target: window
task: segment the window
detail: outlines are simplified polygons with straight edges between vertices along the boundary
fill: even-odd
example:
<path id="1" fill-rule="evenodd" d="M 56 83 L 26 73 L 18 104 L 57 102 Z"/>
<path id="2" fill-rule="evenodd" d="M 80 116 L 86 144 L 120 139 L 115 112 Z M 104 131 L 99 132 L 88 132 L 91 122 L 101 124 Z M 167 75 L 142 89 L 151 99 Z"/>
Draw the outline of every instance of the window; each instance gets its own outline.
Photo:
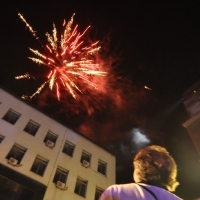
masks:
<path id="1" fill-rule="evenodd" d="M 24 147 L 15 143 L 11 149 L 6 157 L 7 159 L 14 158 L 16 161 L 18 165 L 21 161 L 27 149 Z"/>
<path id="2" fill-rule="evenodd" d="M 85 151 L 82 152 L 81 160 L 80 160 L 82 164 L 84 160 L 88 162 L 89 163 L 90 163 L 91 155 L 91 154 Z"/>
<path id="3" fill-rule="evenodd" d="M 69 171 L 64 169 L 60 167 L 58 167 L 55 174 L 53 181 L 55 183 L 57 183 L 59 181 L 63 183 L 66 183 L 68 175 L 68 173 Z"/>
<path id="4" fill-rule="evenodd" d="M 6 136 L 0 135 L 0 144 L 2 142 L 5 137 Z"/>
<path id="5" fill-rule="evenodd" d="M 58 137 L 59 136 L 50 131 L 48 131 L 48 132 L 45 138 L 44 137 L 44 142 L 45 142 L 47 146 L 52 147 L 54 147 L 57 139 Z"/>
<path id="6" fill-rule="evenodd" d="M 12 124 L 15 124 L 18 119 L 21 115 L 21 114 L 17 112 L 12 109 L 11 109 L 4 115 L 3 119 Z"/>
<path id="7" fill-rule="evenodd" d="M 36 133 L 40 126 L 40 125 L 32 120 L 30 120 L 27 124 L 25 128 L 24 127 L 24 131 L 25 131 L 30 134 L 34 136 L 35 136 Z"/>
<path id="8" fill-rule="evenodd" d="M 36 156 L 38 157 L 36 157 L 34 162 L 31 168 L 31 171 L 39 175 L 43 176 L 44 173 L 47 165 L 48 164 L 48 160 L 38 155 Z"/>
<path id="9" fill-rule="evenodd" d="M 99 200 L 99 199 L 101 195 L 104 191 L 102 188 L 98 187 L 96 187 L 95 195 L 95 199 L 93 200 Z"/>
<path id="10" fill-rule="evenodd" d="M 100 160 L 98 162 L 98 172 L 100 172 L 102 174 L 106 175 L 106 170 L 107 164 L 104 162 Z"/>
<path id="11" fill-rule="evenodd" d="M 66 141 L 63 149 L 63 152 L 72 157 L 73 156 L 74 148 L 75 150 L 75 145 L 71 143 L 68 141 Z"/>
<path id="12" fill-rule="evenodd" d="M 87 186 L 88 181 L 83 179 L 79 177 L 78 177 L 76 182 L 75 191 L 74 192 L 79 195 L 85 197 L 86 196 L 86 192 Z"/>

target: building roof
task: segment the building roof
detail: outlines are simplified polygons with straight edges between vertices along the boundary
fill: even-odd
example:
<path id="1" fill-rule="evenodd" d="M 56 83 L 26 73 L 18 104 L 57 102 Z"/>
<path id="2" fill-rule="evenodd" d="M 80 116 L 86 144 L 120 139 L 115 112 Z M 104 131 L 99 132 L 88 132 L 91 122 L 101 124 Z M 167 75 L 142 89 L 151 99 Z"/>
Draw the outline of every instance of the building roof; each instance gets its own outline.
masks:
<path id="1" fill-rule="evenodd" d="M 103 149 L 114 156 L 115 156 L 114 154 L 107 149 L 91 139 L 78 131 L 71 127 L 65 124 L 58 119 L 52 116 L 51 116 L 39 107 L 36 105 L 35 105 L 30 101 L 26 101 L 21 98 L 17 95 L 8 89 L 4 87 L 1 84 L 0 87 L 2 89 L 16 98 L 29 106 L 37 110 L 50 118 L 54 120 L 60 124 L 64 126 L 69 129 L 70 129 L 75 132 L 79 135 L 85 138 L 96 145 Z M 1 101 L 0 103 L 1 105 Z"/>

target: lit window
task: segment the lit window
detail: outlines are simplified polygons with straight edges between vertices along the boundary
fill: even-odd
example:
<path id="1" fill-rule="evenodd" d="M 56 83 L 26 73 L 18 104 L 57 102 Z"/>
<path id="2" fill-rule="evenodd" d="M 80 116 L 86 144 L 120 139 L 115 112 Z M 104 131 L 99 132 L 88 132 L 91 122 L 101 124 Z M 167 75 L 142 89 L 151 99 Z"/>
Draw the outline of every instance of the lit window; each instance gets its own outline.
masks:
<path id="1" fill-rule="evenodd" d="M 89 164 L 91 159 L 91 154 L 85 151 L 83 151 L 81 156 L 81 160 L 80 160 L 82 164 L 84 162 L 82 161 L 87 161 Z"/>
<path id="2" fill-rule="evenodd" d="M 102 188 L 98 187 L 96 187 L 95 196 L 94 200 L 99 200 L 99 199 L 101 195 L 104 191 Z"/>
<path id="3" fill-rule="evenodd" d="M 69 171 L 64 169 L 60 167 L 58 167 L 55 174 L 53 181 L 55 183 L 57 183 L 59 181 L 65 184 L 67 180 L 68 174 Z"/>
<path id="4" fill-rule="evenodd" d="M 6 136 L 0 135 L 0 144 L 2 142 L 5 137 Z"/>
<path id="5" fill-rule="evenodd" d="M 20 163 L 27 149 L 24 147 L 20 145 L 16 144 L 13 145 L 13 146 L 6 157 L 8 160 L 11 159 L 15 159 L 15 161 L 18 165 Z"/>
<path id="6" fill-rule="evenodd" d="M 83 179 L 79 177 L 78 177 L 76 182 L 75 191 L 74 192 L 79 195 L 85 197 L 86 196 L 86 192 L 87 186 L 88 181 Z"/>
<path id="7" fill-rule="evenodd" d="M 30 120 L 27 124 L 25 128 L 24 127 L 24 131 L 25 131 L 30 134 L 34 136 L 35 136 L 36 133 L 40 126 L 40 125 L 32 120 Z"/>
<path id="8" fill-rule="evenodd" d="M 54 147 L 58 137 L 59 136 L 50 131 L 48 131 L 48 132 L 44 140 L 44 141 L 48 147 L 52 147 L 50 148 Z"/>
<path id="9" fill-rule="evenodd" d="M 73 156 L 74 148 L 75 150 L 75 145 L 68 141 L 66 141 L 63 149 L 63 152 L 72 157 Z"/>
<path id="10" fill-rule="evenodd" d="M 4 115 L 3 119 L 12 124 L 15 124 L 17 120 L 18 120 L 21 115 L 21 114 L 17 112 L 12 109 L 11 109 Z"/>
<path id="11" fill-rule="evenodd" d="M 100 160 L 98 162 L 98 172 L 99 172 L 104 175 L 106 175 L 106 170 L 107 164 L 104 162 Z"/>
<path id="12" fill-rule="evenodd" d="M 44 173 L 48 163 L 48 160 L 38 155 L 35 159 L 35 160 L 31 168 L 31 171 L 39 175 L 43 176 Z"/>

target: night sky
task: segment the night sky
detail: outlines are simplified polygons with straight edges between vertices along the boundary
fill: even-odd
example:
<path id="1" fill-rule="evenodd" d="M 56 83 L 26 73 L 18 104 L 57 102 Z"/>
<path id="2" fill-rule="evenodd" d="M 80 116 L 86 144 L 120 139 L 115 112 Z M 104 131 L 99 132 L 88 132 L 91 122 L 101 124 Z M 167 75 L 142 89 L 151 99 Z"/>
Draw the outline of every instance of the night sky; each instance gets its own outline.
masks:
<path id="1" fill-rule="evenodd" d="M 53 21 L 60 31 L 64 19 L 69 20 L 73 13 L 76 13 L 73 24 L 79 24 L 79 29 L 84 30 L 88 25 L 92 26 L 90 33 L 94 39 L 101 40 L 106 38 L 110 41 L 107 56 L 113 59 L 113 77 L 121 77 L 112 82 L 107 95 L 99 96 L 103 106 L 91 112 L 72 101 L 66 102 L 59 102 L 46 92 L 33 99 L 30 103 L 35 105 L 54 118 L 85 135 L 116 155 L 117 161 L 117 183 L 132 182 L 132 158 L 137 150 L 146 144 L 157 144 L 166 147 L 174 157 L 178 164 L 179 174 L 178 178 L 180 185 L 175 193 L 184 199 L 192 200 L 200 196 L 200 161 L 197 153 L 186 130 L 182 127 L 182 123 L 189 118 L 183 107 L 182 93 L 200 78 L 200 7 L 198 1 L 124 1 L 120 0 L 103 2 L 86 0 L 78 1 L 74 0 L 49 2 L 35 0 L 17 3 L 2 2 L 0 8 L 0 43 L 1 47 L 0 72 L 0 84 L 20 97 L 24 93 L 33 93 L 40 84 L 40 81 L 16 80 L 15 76 L 21 75 L 27 72 L 34 74 L 39 74 L 38 79 L 42 78 L 45 72 L 44 68 L 28 60 L 27 56 L 32 56 L 27 47 L 32 47 L 41 51 L 41 46 L 27 29 L 17 14 L 20 12 L 37 33 L 41 40 L 46 43 L 45 32 L 51 32 Z M 147 90 L 143 86 L 148 86 L 152 90 Z"/>

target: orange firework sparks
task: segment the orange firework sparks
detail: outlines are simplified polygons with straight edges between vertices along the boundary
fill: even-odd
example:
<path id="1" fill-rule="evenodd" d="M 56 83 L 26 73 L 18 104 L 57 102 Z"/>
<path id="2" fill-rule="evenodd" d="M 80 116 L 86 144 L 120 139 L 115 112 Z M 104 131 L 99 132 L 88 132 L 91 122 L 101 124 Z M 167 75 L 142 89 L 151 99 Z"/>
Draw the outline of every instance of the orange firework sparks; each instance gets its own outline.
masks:
<path id="1" fill-rule="evenodd" d="M 32 79 L 30 78 L 35 79 L 35 78 L 28 73 L 23 74 L 25 75 L 16 76 L 15 79 L 22 79 L 26 78 L 27 79 Z"/>
<path id="2" fill-rule="evenodd" d="M 37 50 L 30 48 L 29 49 L 36 57 L 28 57 L 34 62 L 46 66 L 50 71 L 45 82 L 39 87 L 35 93 L 30 96 L 23 95 L 22 98 L 27 99 L 32 99 L 35 95 L 40 93 L 46 84 L 48 83 L 51 90 L 55 87 L 56 94 L 59 101 L 61 96 L 60 88 L 63 88 L 72 95 L 72 97 L 76 99 L 76 95 L 79 93 L 83 93 L 80 87 L 87 87 L 93 89 L 98 89 L 98 85 L 93 82 L 91 78 L 92 77 L 106 76 L 107 72 L 99 70 L 99 64 L 95 62 L 95 53 L 99 51 L 100 47 L 99 45 L 99 40 L 91 44 L 83 45 L 86 43 L 83 39 L 83 37 L 87 31 L 91 27 L 89 26 L 81 33 L 77 31 L 78 25 L 73 28 L 72 29 L 74 13 L 71 18 L 67 24 L 64 20 L 63 26 L 64 30 L 59 39 L 58 36 L 57 29 L 53 23 L 53 29 L 52 34 L 46 33 L 48 43 L 47 45 L 43 45 L 45 49 L 45 54 L 41 53 Z M 18 15 L 24 23 L 25 23 L 29 30 L 38 41 L 39 39 L 32 27 L 28 24 L 24 17 L 19 13 Z M 20 76 L 16 77 L 16 79 L 26 78 L 30 79 L 31 76 L 27 73 L 27 74 Z"/>

